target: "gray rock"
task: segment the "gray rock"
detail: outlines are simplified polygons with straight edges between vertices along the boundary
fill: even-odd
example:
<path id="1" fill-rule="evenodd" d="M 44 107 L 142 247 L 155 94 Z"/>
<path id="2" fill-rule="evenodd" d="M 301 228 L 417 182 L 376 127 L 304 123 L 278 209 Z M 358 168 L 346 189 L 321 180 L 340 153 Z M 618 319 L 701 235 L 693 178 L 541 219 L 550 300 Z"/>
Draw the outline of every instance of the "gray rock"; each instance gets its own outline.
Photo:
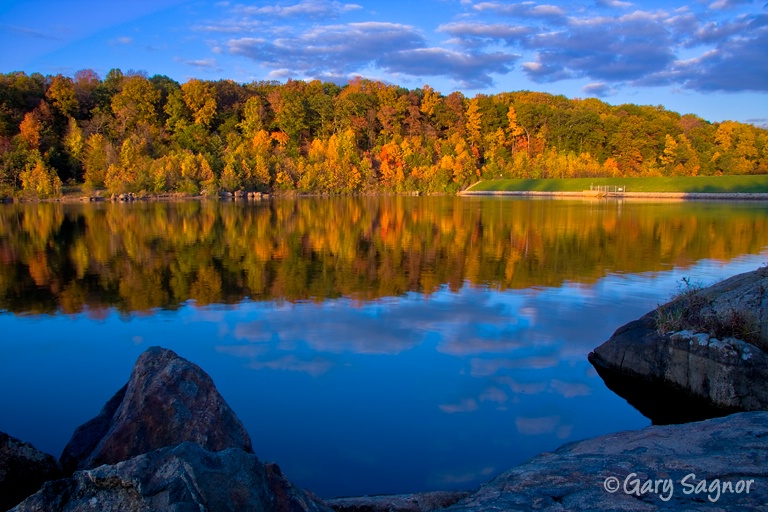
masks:
<path id="1" fill-rule="evenodd" d="M 331 512 L 317 497 L 294 486 L 283 476 L 275 465 L 265 465 L 254 455 L 235 448 L 215 452 L 209 451 L 194 443 L 187 442 L 178 446 L 163 448 L 119 463 L 76 472 L 67 478 L 46 483 L 41 490 L 14 508 L 12 512 L 144 512 L 167 511 L 183 512 L 226 511 L 326 512 Z"/>
<path id="2" fill-rule="evenodd" d="M 0 510 L 7 510 L 38 490 L 44 482 L 63 476 L 62 468 L 55 458 L 38 450 L 32 445 L 4 433 L 0 432 Z"/>
<path id="3" fill-rule="evenodd" d="M 210 451 L 219 451 L 234 447 L 252 454 L 251 440 L 243 425 L 217 390 L 211 378 L 199 367 L 167 349 L 152 346 L 138 358 L 127 384 L 113 396 L 97 416 L 78 428 L 64 450 L 60 460 L 66 471 L 93 468 L 102 464 L 113 464 L 163 447 L 174 446 L 186 441 L 193 442 Z"/>
<path id="4" fill-rule="evenodd" d="M 682 425 L 653 426 L 637 431 L 617 433 L 566 445 L 551 453 L 544 453 L 492 480 L 477 492 L 447 510 L 454 512 L 506 511 L 609 511 L 705 510 L 712 511 L 764 509 L 768 499 L 768 412 L 751 412 Z"/>
<path id="5" fill-rule="evenodd" d="M 610 339 L 589 354 L 589 360 L 598 370 L 605 369 L 630 378 L 665 384 L 675 390 L 681 390 L 706 401 L 726 412 L 734 410 L 768 410 L 768 355 L 760 348 L 768 345 L 764 330 L 768 322 L 768 269 L 759 270 L 736 276 L 708 288 L 686 294 L 681 298 L 619 328 Z M 681 316 L 675 331 L 660 332 L 659 314 Z M 727 335 L 731 331 L 741 332 L 749 336 L 753 343 Z"/>
<path id="6" fill-rule="evenodd" d="M 326 504 L 337 512 L 429 512 L 443 510 L 471 494 L 465 491 L 436 491 L 422 493 L 399 495 L 385 495 L 337 498 L 324 500 Z"/>

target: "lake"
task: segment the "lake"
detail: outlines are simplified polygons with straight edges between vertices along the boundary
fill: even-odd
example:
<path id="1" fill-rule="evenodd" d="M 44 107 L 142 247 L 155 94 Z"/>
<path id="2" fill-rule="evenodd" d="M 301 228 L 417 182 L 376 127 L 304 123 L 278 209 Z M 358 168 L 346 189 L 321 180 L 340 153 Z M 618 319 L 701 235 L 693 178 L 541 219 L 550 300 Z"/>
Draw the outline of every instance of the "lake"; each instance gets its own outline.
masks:
<path id="1" fill-rule="evenodd" d="M 259 202 L 182 201 L 178 202 L 0 204 L 0 429 L 58 457 L 76 427 L 91 418 L 127 380 L 137 355 L 153 344 L 169 348 L 203 368 L 244 423 L 261 460 L 276 461 L 291 480 L 323 497 L 447 489 L 471 489 L 530 457 L 574 440 L 650 425 L 650 421 L 606 388 L 585 357 L 617 328 L 667 300 L 687 281 L 702 285 L 765 265 L 768 260 L 768 203 L 685 202 L 436 197 L 280 198 Z"/>

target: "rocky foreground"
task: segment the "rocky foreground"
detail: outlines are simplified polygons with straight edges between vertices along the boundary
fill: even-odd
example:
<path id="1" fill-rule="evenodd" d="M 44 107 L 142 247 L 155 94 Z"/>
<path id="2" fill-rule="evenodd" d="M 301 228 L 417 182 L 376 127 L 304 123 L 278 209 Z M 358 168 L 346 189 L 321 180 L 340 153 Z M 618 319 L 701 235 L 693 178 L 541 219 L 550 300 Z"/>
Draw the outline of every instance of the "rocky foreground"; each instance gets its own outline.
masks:
<path id="1" fill-rule="evenodd" d="M 740 412 L 720 418 L 680 425 L 653 426 L 634 432 L 622 432 L 563 446 L 554 452 L 542 454 L 499 476 L 476 491 L 424 493 L 415 495 L 344 498 L 324 501 L 291 483 L 275 464 L 261 462 L 253 452 L 247 431 L 202 369 L 168 350 L 153 346 L 140 356 L 128 381 L 94 418 L 77 429 L 58 461 L 17 439 L 0 435 L 0 510 L 69 512 L 92 511 L 304 511 L 376 512 L 580 510 L 755 510 L 768 504 L 768 411 Z M 706 375 L 707 389 L 734 389 L 740 405 L 757 403 L 760 395 L 747 384 L 729 387 L 715 378 L 739 380 L 738 370 L 745 365 L 755 388 L 766 385 L 754 362 L 761 361 L 761 348 L 719 341 L 682 343 L 689 349 L 687 382 L 700 382 L 690 372 L 728 363 L 733 369 Z M 600 353 L 601 363 L 609 360 L 605 354 L 623 354 L 615 361 L 634 360 L 641 366 L 642 352 L 632 356 L 634 347 L 611 340 Z M 699 351 L 728 351 L 728 358 L 709 363 L 696 363 Z M 662 346 L 651 353 L 657 366 L 663 365 L 672 336 L 664 335 Z M 652 346 L 647 323 L 640 348 Z M 728 343 L 732 349 L 715 348 Z"/>
<path id="2" fill-rule="evenodd" d="M 217 390 L 212 380 L 201 368 L 166 349 L 152 347 L 139 357 L 127 384 L 110 399 L 98 415 L 78 428 L 64 450 L 57 469 L 69 476 L 44 483 L 41 489 L 11 510 L 24 511 L 206 511 L 331 511 L 316 496 L 294 486 L 285 478 L 277 465 L 263 463 L 253 454 L 250 437 L 240 421 Z M 0 495 L 5 496 L 9 485 L 8 475 L 0 479 Z M 15 449 L 12 459 L 39 459 L 41 456 L 30 456 Z"/>

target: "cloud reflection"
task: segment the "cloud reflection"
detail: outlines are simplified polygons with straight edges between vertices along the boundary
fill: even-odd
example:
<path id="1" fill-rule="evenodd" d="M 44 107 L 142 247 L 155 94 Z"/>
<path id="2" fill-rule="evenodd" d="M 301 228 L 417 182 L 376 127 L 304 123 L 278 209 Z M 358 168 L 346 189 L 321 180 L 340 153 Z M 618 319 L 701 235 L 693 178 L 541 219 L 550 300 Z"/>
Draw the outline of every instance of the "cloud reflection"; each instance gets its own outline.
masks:
<path id="1" fill-rule="evenodd" d="M 546 417 L 520 417 L 516 418 L 515 423 L 517 429 L 520 434 L 529 436 L 546 434 L 554 432 L 555 429 L 560 421 L 560 416 L 548 416 Z"/>
<path id="2" fill-rule="evenodd" d="M 356 368 L 362 375 L 378 371 L 397 372 L 384 396 L 395 398 L 398 392 L 425 394 L 422 404 L 449 422 L 462 422 L 467 415 L 514 414 L 514 429 L 519 436 L 565 440 L 571 437 L 575 426 L 570 421 L 604 385 L 586 361 L 586 353 L 609 337 L 615 329 L 666 300 L 682 276 L 696 276 L 698 269 L 689 267 L 661 273 L 611 275 L 590 285 L 571 283 L 558 287 L 500 291 L 467 285 L 455 291 L 445 288 L 427 296 L 413 293 L 363 303 L 345 298 L 322 302 L 290 303 L 246 303 L 233 313 L 223 312 L 220 352 L 244 359 L 246 367 L 256 370 L 298 372 L 317 378 Z M 734 262 L 735 268 L 719 270 L 724 274 L 736 274 L 744 263 Z M 705 275 L 712 275 L 711 263 L 702 263 Z M 423 379 L 430 379 L 431 385 L 423 386 Z M 453 384 L 445 388 L 446 377 Z M 399 359 L 370 357 L 395 356 Z M 418 374 L 419 383 L 411 381 Z"/>
<path id="3" fill-rule="evenodd" d="M 573 429 L 573 425 L 567 424 L 562 424 L 560 416 L 547 416 L 545 417 L 517 417 L 515 422 L 518 432 L 522 435 L 527 436 L 554 435 L 559 439 L 567 439 L 571 434 Z"/>
<path id="4" fill-rule="evenodd" d="M 293 371 L 306 373 L 312 376 L 318 376 L 323 374 L 330 370 L 333 366 L 332 362 L 323 358 L 315 358 L 311 360 L 302 360 L 295 356 L 291 355 L 286 355 L 273 360 L 265 361 L 254 360 L 249 363 L 249 367 L 257 370 L 265 368 L 275 370 Z"/>
<path id="5" fill-rule="evenodd" d="M 460 403 L 454 404 L 444 404 L 439 406 L 440 410 L 444 412 L 449 414 L 467 412 L 472 412 L 478 410 L 478 406 L 477 402 L 473 399 L 463 399 Z"/>

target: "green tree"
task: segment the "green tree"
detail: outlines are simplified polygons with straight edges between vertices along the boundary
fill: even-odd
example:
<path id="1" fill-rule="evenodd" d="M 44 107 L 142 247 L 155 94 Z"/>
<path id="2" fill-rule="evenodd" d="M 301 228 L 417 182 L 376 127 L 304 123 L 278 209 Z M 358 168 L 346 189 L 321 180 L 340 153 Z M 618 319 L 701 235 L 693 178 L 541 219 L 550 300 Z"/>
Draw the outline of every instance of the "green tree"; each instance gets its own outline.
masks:
<path id="1" fill-rule="evenodd" d="M 166 115 L 165 128 L 173 133 L 180 132 L 191 123 L 192 113 L 190 109 L 185 101 L 181 89 L 170 91 L 164 109 Z"/>
<path id="2" fill-rule="evenodd" d="M 266 120 L 267 116 L 265 103 L 260 96 L 253 96 L 246 101 L 244 109 L 244 113 L 242 121 L 237 125 L 245 138 L 250 138 L 256 135 L 256 133 L 266 128 Z"/>

